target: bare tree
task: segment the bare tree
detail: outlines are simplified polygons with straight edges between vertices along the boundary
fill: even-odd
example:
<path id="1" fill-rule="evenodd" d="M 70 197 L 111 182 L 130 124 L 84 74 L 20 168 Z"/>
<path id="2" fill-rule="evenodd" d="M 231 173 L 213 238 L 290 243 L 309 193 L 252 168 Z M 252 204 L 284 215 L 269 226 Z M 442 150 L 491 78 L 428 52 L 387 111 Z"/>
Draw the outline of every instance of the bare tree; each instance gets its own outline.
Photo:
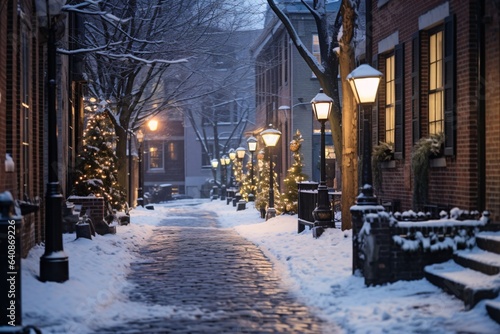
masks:
<path id="1" fill-rule="evenodd" d="M 341 167 L 342 181 L 342 229 L 351 229 L 350 208 L 355 202 L 358 189 L 357 124 L 356 103 L 352 91 L 345 79 L 354 67 L 354 37 L 359 0 L 342 0 L 341 9 L 333 24 L 328 22 L 325 0 L 319 0 L 309 1 L 301 0 L 314 18 L 316 23 L 320 47 L 321 63 L 317 61 L 316 57 L 308 50 L 302 42 L 296 30 L 287 16 L 273 0 L 267 0 L 270 7 L 284 25 L 297 50 L 317 77 L 324 92 L 334 100 L 333 110 L 329 118 L 337 161 Z M 342 85 L 342 102 L 340 99 L 338 83 L 339 67 Z"/>
<path id="2" fill-rule="evenodd" d="M 159 113 L 182 109 L 183 104 L 197 96 L 213 93 L 199 88 L 203 86 L 203 81 L 192 79 L 198 71 L 190 63 L 201 63 L 195 61 L 198 57 L 209 54 L 216 57 L 220 50 L 219 45 L 210 45 L 207 41 L 209 35 L 217 31 L 234 31 L 249 23 L 252 11 L 238 3 L 227 0 L 185 0 L 181 1 L 147 0 L 76 0 L 64 7 L 66 11 L 77 13 L 85 20 L 85 40 L 77 41 L 81 48 L 70 52 L 84 54 L 86 67 L 85 73 L 90 95 L 106 103 L 106 110 L 110 115 L 118 138 L 117 149 L 119 177 L 120 183 L 126 184 L 127 132 L 136 130 L 146 121 Z"/>

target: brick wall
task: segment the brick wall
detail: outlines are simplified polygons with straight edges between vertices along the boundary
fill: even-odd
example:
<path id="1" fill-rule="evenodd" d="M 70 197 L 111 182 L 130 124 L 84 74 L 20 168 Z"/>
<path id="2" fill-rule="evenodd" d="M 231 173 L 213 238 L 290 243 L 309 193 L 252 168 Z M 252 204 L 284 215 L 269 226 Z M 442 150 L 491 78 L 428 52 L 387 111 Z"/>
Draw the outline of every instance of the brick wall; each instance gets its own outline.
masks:
<path id="1" fill-rule="evenodd" d="M 413 181 L 411 169 L 412 135 L 412 79 L 412 36 L 419 31 L 419 17 L 440 6 L 449 4 L 449 14 L 455 15 L 456 29 L 455 53 L 456 69 L 456 115 L 455 130 L 456 136 L 455 155 L 445 158 L 446 167 L 431 167 L 429 183 L 429 203 L 468 208 L 476 208 L 485 204 L 484 208 L 491 211 L 493 221 L 500 221 L 500 173 L 497 167 L 500 159 L 499 151 L 500 145 L 499 71 L 499 24 L 498 9 L 491 1 L 485 1 L 487 17 L 485 27 L 485 48 L 486 78 L 478 79 L 478 57 L 479 47 L 477 35 L 479 10 L 477 1 L 442 0 L 406 1 L 389 1 L 379 9 L 377 0 L 371 1 L 373 22 L 366 36 L 372 36 L 372 52 L 374 56 L 378 54 L 378 43 L 398 31 L 399 44 L 404 43 L 405 61 L 404 96 L 404 135 L 405 139 L 404 152 L 404 159 L 396 162 L 396 167 L 383 169 L 384 185 L 377 195 L 385 199 L 401 199 L 402 209 L 411 209 Z M 479 148 L 478 134 L 482 131 L 486 131 L 486 203 L 478 203 L 480 187 L 478 170 Z M 420 112 L 421 137 L 427 136 L 427 113 L 428 109 L 426 77 L 421 77 Z M 486 129 L 482 129 L 478 122 L 479 110 L 477 95 L 478 80 L 484 80 L 486 87 Z M 380 112 L 378 122 L 379 139 L 383 140 L 384 113 Z M 421 56 L 421 66 L 426 66 L 427 51 L 422 43 Z M 383 98 L 379 98 L 379 111 L 384 109 Z"/>
<path id="2" fill-rule="evenodd" d="M 105 206 L 104 199 L 99 197 L 95 197 L 87 196 L 89 197 L 77 196 L 70 196 L 67 201 L 75 204 L 76 205 L 82 205 L 81 215 L 85 214 L 89 209 L 91 214 L 89 216 L 94 224 L 95 225 L 103 221 L 105 217 Z"/>
<path id="3" fill-rule="evenodd" d="M 363 225 L 353 232 L 353 246 L 357 246 L 356 252 L 353 252 L 353 269 L 359 270 L 364 277 L 366 285 L 377 285 L 400 280 L 416 280 L 424 277 L 424 267 L 431 264 L 445 262 L 452 258 L 455 249 L 449 246 L 454 242 L 457 249 L 462 249 L 475 243 L 475 234 L 489 221 L 483 217 L 477 220 L 469 219 L 465 222 L 455 219 L 444 219 L 440 225 L 434 221 L 398 222 L 386 212 L 367 213 L 362 217 Z M 353 220 L 357 217 L 353 213 Z M 460 234 L 460 238 L 455 237 Z"/>

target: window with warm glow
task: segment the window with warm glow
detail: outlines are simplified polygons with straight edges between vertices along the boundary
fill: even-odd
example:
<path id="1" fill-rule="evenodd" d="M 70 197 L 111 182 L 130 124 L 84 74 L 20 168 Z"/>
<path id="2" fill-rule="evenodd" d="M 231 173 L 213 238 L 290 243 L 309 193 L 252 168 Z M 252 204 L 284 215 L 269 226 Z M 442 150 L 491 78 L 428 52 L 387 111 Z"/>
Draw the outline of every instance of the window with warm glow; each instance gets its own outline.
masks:
<path id="1" fill-rule="evenodd" d="M 171 141 L 168 145 L 168 154 L 169 160 L 178 160 L 178 154 L 177 147 L 176 143 L 172 142 Z"/>
<path id="2" fill-rule="evenodd" d="M 395 142 L 395 56 L 393 55 L 386 58 L 385 79 L 386 92 L 385 105 L 385 142 L 392 144 Z"/>
<path id="3" fill-rule="evenodd" d="M 442 133 L 444 130 L 444 89 L 443 66 L 443 31 L 439 31 L 429 36 L 429 115 L 429 135 Z"/>
<path id="4" fill-rule="evenodd" d="M 149 168 L 152 169 L 163 169 L 163 146 L 161 142 L 151 142 L 149 145 Z"/>

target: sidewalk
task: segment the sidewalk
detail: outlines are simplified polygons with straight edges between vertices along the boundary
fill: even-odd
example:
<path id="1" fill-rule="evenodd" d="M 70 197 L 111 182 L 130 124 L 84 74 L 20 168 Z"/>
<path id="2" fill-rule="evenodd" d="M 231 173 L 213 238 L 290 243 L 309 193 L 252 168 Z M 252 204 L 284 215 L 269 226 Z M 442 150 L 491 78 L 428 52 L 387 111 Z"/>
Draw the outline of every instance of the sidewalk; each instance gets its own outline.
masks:
<path id="1" fill-rule="evenodd" d="M 111 328 L 149 319 L 150 323 L 167 318 L 194 319 L 211 313 L 213 309 L 172 306 L 167 300 L 160 300 L 161 290 L 157 289 L 158 304 L 143 303 L 137 294 L 131 301 L 128 292 L 139 288 L 126 279 L 138 259 L 140 249 L 156 237 L 155 230 L 167 216 L 175 220 L 181 226 L 187 222 L 205 222 L 204 228 L 196 228 L 199 233 L 208 237 L 215 228 L 215 222 L 208 222 L 209 217 L 216 217 L 223 228 L 218 235 L 232 238 L 235 231 L 257 247 L 272 263 L 274 274 L 279 276 L 279 289 L 289 290 L 299 303 L 314 311 L 314 315 L 323 320 L 325 333 L 450 333 L 465 332 L 484 333 L 500 333 L 500 326 L 492 321 L 484 311 L 484 305 L 466 312 L 461 301 L 445 293 L 424 279 L 372 287 L 364 287 L 363 278 L 352 275 L 352 245 L 350 231 L 328 230 L 318 239 L 313 239 L 309 230 L 297 235 L 297 216 L 280 216 L 265 222 L 253 207 L 240 212 L 224 201 L 184 200 L 155 206 L 155 210 L 136 209 L 132 211 L 132 225 L 119 227 L 116 235 L 98 236 L 92 240 L 78 239 L 73 235 L 64 235 L 64 249 L 69 257 L 70 280 L 63 284 L 39 282 L 36 278 L 39 272 L 39 259 L 44 250 L 42 246 L 35 247 L 22 263 L 23 325 L 34 325 L 41 328 L 44 333 L 95 333 L 97 329 Z M 179 216 L 178 206 L 206 213 L 201 217 Z M 191 261 L 204 261 L 212 252 L 205 246 Z M 180 235 L 175 235 L 180 227 L 170 227 L 172 234 L 170 239 L 180 240 Z M 229 256 L 235 253 L 235 249 L 221 252 Z M 333 329 L 330 324 L 338 324 L 341 329 Z M 182 275 L 181 268 L 170 268 Z M 210 278 L 222 281 L 222 277 Z M 244 279 L 237 274 L 237 280 Z"/>
<path id="2" fill-rule="evenodd" d="M 107 329 L 98 329 L 95 333 L 281 333 L 320 333 L 321 322 L 310 313 L 305 306 L 298 304 L 280 285 L 280 280 L 269 261 L 256 246 L 244 239 L 232 229 L 201 227 L 207 223 L 200 220 L 198 225 L 192 218 L 181 227 L 162 226 L 155 229 L 152 237 L 141 250 L 139 262 L 132 264 L 132 271 L 128 279 L 137 287 L 128 292 L 132 301 L 169 307 L 184 311 L 177 315 L 169 315 L 163 318 L 137 320 Z M 161 223 L 168 226 L 168 220 Z M 197 210 L 196 215 L 204 213 Z M 182 220 L 177 217 L 172 220 Z"/>

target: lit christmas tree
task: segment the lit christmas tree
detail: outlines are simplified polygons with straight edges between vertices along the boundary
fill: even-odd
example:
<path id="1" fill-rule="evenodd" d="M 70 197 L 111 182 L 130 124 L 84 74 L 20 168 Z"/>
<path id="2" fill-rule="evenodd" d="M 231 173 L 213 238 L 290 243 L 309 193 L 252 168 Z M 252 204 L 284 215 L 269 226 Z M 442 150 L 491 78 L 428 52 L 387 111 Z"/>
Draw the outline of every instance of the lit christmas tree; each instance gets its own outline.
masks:
<path id="1" fill-rule="evenodd" d="M 122 210 L 126 201 L 126 196 L 124 190 L 117 184 L 117 172 L 116 165 L 117 159 L 114 148 L 114 143 L 116 139 L 112 125 L 106 113 L 99 111 L 89 115 L 86 131 L 84 131 L 83 148 L 78 160 L 77 175 L 73 190 L 73 195 L 84 196 L 93 195 L 104 198 L 106 202 L 110 204 L 112 208 L 118 211 Z"/>
<path id="2" fill-rule="evenodd" d="M 292 166 L 288 170 L 287 175 L 284 180 L 284 184 L 285 192 L 281 194 L 282 196 L 282 203 L 283 207 L 280 209 L 285 213 L 293 214 L 297 213 L 298 201 L 298 188 L 297 183 L 307 180 L 307 175 L 302 172 L 303 168 L 303 157 L 301 151 L 301 147 L 303 140 L 302 136 L 299 130 L 297 130 L 292 141 L 290 143 L 290 150 L 292 151 L 294 162 Z"/>
<path id="3" fill-rule="evenodd" d="M 269 166 L 270 164 L 268 160 L 264 159 L 264 154 L 259 151 L 258 158 L 258 177 L 256 181 L 257 183 L 257 191 L 255 199 L 255 208 L 260 211 L 267 209 L 269 201 L 270 170 Z M 281 214 L 281 210 L 283 206 L 281 202 L 281 195 L 279 191 L 278 179 L 275 171 L 273 174 L 274 207 L 276 210 L 276 214 Z"/>
<path id="4" fill-rule="evenodd" d="M 257 191 L 256 176 L 256 169 L 254 169 L 254 174 L 253 172 L 254 181 L 252 186 L 252 175 L 251 171 L 253 166 L 252 167 L 252 162 L 249 160 L 247 163 L 246 168 L 247 172 L 244 177 L 243 177 L 241 182 L 240 193 L 242 197 L 245 201 L 248 201 L 248 197 L 250 193 L 255 195 Z"/>

